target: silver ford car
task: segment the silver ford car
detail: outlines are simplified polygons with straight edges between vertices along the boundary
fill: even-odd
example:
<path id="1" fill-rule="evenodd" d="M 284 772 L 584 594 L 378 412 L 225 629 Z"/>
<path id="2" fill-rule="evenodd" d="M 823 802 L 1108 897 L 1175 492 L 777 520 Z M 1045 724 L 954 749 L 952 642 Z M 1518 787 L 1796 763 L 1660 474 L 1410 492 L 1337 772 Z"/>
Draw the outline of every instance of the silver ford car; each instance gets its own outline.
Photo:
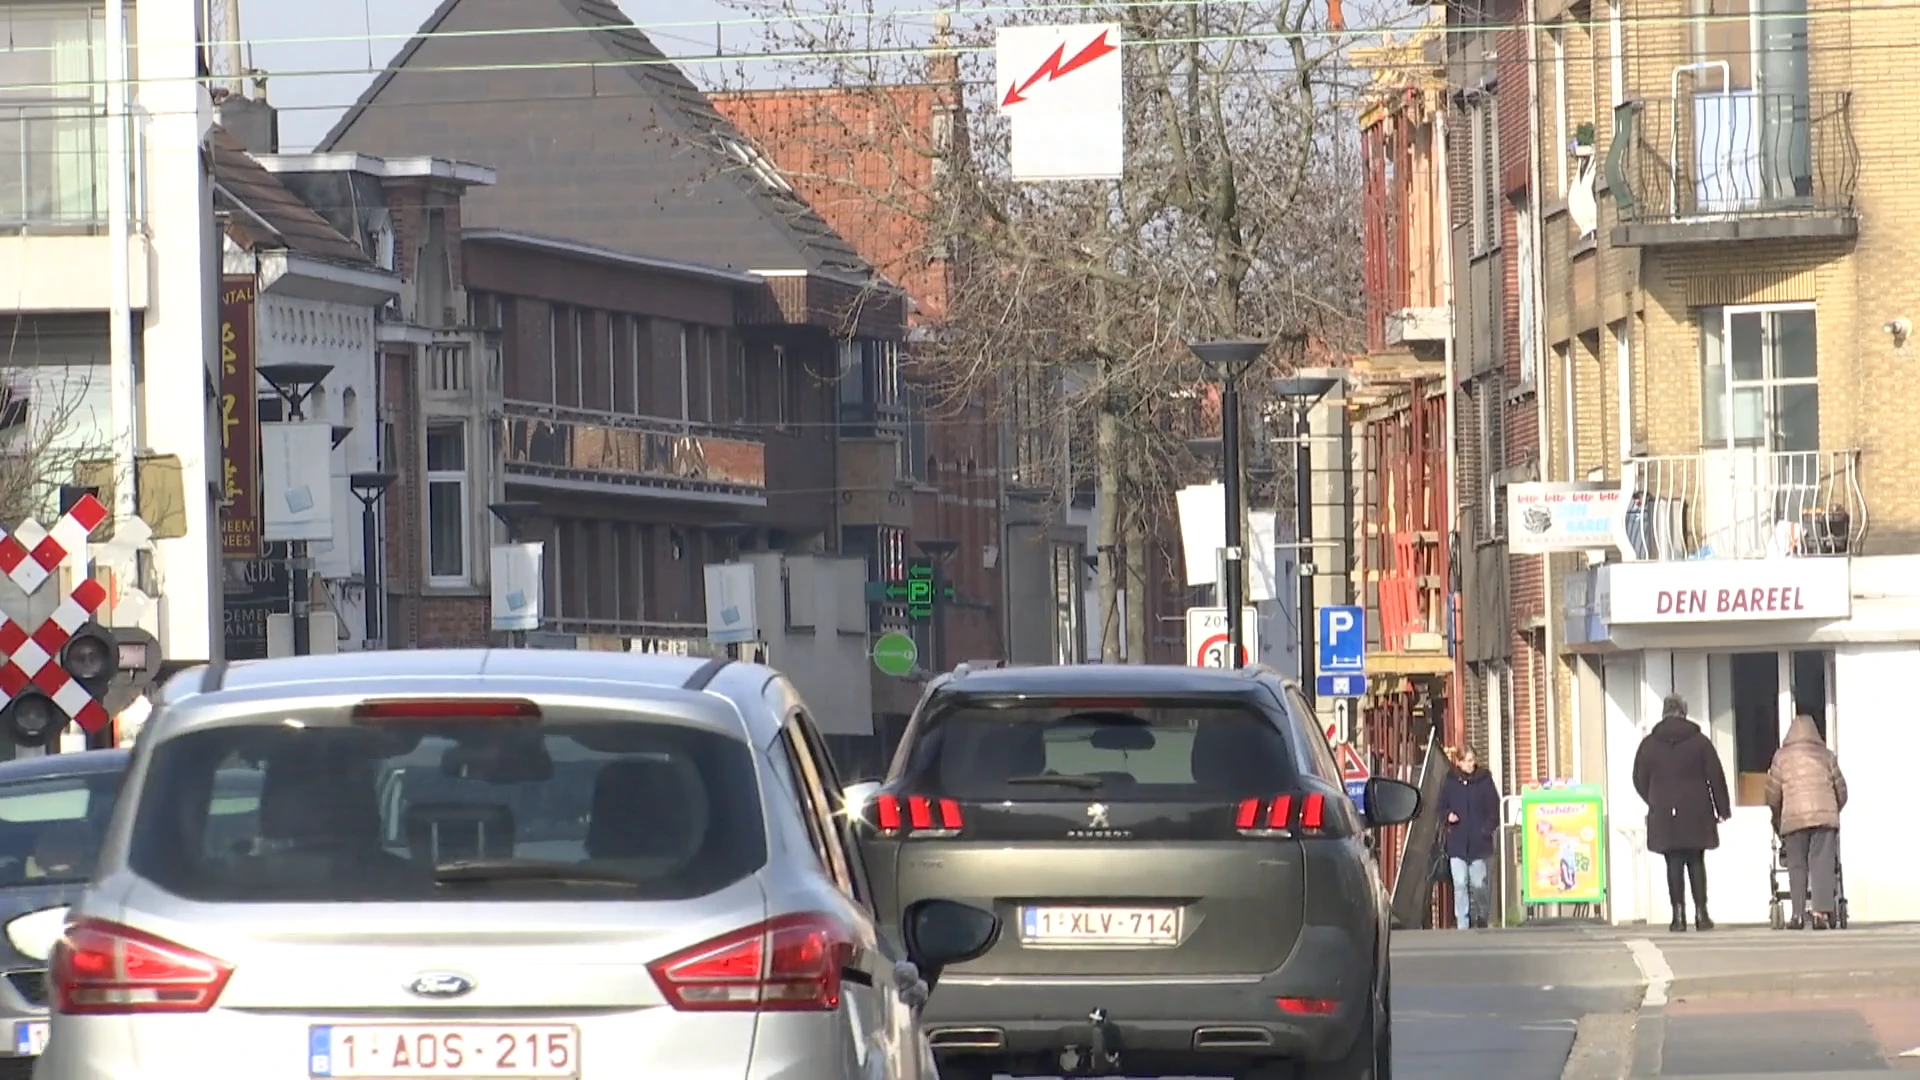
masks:
<path id="1" fill-rule="evenodd" d="M 512 650 L 392 652 L 217 665 L 176 676 L 141 736 L 89 890 L 74 906 L 50 962 L 51 1033 L 35 1074 L 40 1080 L 505 1077 L 594 1080 L 660 1073 L 741 1080 L 769 1077 L 933 1080 L 918 1013 L 942 967 L 982 955 L 1000 933 L 990 912 L 934 899 L 905 915 L 898 947 L 877 930 L 868 883 L 831 761 L 806 707 L 783 676 L 759 665 L 625 654 Z"/>

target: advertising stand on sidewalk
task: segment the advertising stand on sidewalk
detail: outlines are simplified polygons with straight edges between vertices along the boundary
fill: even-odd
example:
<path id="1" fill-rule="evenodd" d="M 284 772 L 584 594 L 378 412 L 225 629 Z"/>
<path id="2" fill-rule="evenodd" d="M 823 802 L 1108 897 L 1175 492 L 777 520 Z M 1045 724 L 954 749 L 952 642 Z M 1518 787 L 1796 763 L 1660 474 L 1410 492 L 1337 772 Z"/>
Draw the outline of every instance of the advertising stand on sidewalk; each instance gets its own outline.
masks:
<path id="1" fill-rule="evenodd" d="M 1596 918 L 1606 896 L 1606 821 L 1602 788 L 1591 785 L 1547 786 L 1525 790 L 1520 796 L 1521 894 L 1528 921 Z"/>

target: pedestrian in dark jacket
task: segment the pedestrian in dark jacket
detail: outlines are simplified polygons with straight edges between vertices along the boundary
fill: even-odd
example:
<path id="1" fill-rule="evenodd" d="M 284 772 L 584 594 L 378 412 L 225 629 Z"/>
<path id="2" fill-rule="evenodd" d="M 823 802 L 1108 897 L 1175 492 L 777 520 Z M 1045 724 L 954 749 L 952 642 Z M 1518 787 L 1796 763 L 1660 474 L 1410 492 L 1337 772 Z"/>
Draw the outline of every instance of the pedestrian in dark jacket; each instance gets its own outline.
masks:
<path id="1" fill-rule="evenodd" d="M 1490 774 L 1479 767 L 1472 750 L 1462 751 L 1442 791 L 1439 808 L 1445 828 L 1444 846 L 1453 881 L 1456 924 L 1459 928 L 1487 928 L 1489 916 L 1488 862 L 1496 852 L 1495 836 L 1500 823 L 1500 795 Z"/>
<path id="2" fill-rule="evenodd" d="M 1705 931 L 1715 926 L 1708 914 L 1704 852 L 1718 847 L 1718 824 L 1731 818 L 1731 802 L 1725 773 L 1716 750 L 1700 726 L 1687 716 L 1687 702 L 1678 695 L 1668 695 L 1662 703 L 1662 717 L 1640 744 L 1634 763 L 1633 778 L 1636 790 L 1648 808 L 1647 849 L 1665 856 L 1674 933 L 1686 930 L 1686 886 L 1690 880 L 1697 929 Z"/>
<path id="3" fill-rule="evenodd" d="M 1792 925 L 1797 930 L 1807 925 L 1810 876 L 1812 927 L 1820 931 L 1833 926 L 1837 900 L 1838 834 L 1841 812 L 1849 799 L 1847 785 L 1835 754 L 1827 747 L 1812 716 L 1802 709 L 1792 720 L 1782 746 L 1775 752 L 1768 772 L 1767 799 L 1773 814 L 1775 830 L 1782 838 L 1793 908 Z"/>

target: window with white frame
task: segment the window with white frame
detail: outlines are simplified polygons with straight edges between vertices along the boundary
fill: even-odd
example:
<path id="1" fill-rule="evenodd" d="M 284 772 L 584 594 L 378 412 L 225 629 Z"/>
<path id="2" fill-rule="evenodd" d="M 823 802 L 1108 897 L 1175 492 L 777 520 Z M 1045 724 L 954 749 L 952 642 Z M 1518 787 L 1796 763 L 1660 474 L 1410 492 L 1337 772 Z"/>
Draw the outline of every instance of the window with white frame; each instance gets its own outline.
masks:
<path id="1" fill-rule="evenodd" d="M 1480 93 L 1469 105 L 1468 116 L 1471 144 L 1472 218 L 1472 255 L 1484 255 L 1499 245 L 1499 170 L 1495 103 L 1490 89 Z"/>
<path id="2" fill-rule="evenodd" d="M 428 573 L 429 583 L 436 586 L 464 585 L 470 583 L 468 528 L 470 504 L 465 425 L 454 423 L 430 425 L 426 435 L 426 473 Z"/>
<path id="3" fill-rule="evenodd" d="M 1819 405 L 1815 307 L 1810 303 L 1702 308 L 1699 312 L 1702 352 L 1702 443 L 1709 447 L 1747 447 L 1770 451 L 1814 451 L 1819 449 Z"/>

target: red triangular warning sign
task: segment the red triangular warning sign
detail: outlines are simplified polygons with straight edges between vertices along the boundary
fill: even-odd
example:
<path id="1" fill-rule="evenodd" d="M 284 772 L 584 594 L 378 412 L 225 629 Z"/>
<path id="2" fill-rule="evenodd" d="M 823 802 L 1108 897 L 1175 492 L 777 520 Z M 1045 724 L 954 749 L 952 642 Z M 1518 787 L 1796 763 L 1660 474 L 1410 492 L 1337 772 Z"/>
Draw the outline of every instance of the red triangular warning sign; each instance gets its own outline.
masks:
<path id="1" fill-rule="evenodd" d="M 1339 743 L 1336 748 L 1336 755 L 1344 781 L 1363 781 L 1369 778 L 1370 772 L 1358 750 L 1349 743 Z"/>

